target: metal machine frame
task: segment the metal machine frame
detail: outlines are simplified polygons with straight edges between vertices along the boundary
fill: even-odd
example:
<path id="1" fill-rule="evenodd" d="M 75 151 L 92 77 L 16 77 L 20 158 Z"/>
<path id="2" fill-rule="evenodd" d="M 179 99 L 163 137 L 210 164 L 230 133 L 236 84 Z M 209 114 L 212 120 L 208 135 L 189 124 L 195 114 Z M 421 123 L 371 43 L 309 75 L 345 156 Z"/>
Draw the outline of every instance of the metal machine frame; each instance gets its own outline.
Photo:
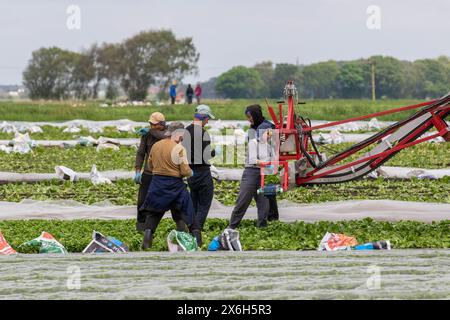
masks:
<path id="1" fill-rule="evenodd" d="M 285 101 L 278 102 L 278 117 L 275 113 L 274 108 L 267 103 L 268 111 L 275 125 L 277 134 L 275 141 L 275 153 L 279 156 L 278 161 L 273 161 L 260 163 L 261 171 L 261 187 L 258 191 L 267 195 L 286 191 L 293 185 L 289 183 L 293 171 L 289 172 L 289 161 L 295 161 L 295 186 L 318 184 L 340 183 L 360 178 L 370 173 L 403 149 L 440 137 L 446 141 L 450 141 L 450 128 L 444 119 L 450 114 L 450 93 L 441 98 L 413 105 L 392 109 L 348 119 L 312 126 L 310 121 L 296 114 L 294 106 L 302 103 L 298 101 L 298 93 L 293 81 L 288 81 L 284 89 L 284 96 L 287 101 L 287 114 L 282 113 Z M 328 160 L 324 160 L 319 152 L 312 138 L 312 131 L 327 128 L 341 124 L 420 108 L 421 109 L 407 119 L 397 122 L 366 139 L 335 155 Z M 272 164 L 276 169 L 274 173 L 278 172 L 278 167 L 283 166 L 284 172 L 281 185 L 277 188 L 264 184 L 265 168 Z M 376 146 L 359 159 L 343 164 L 339 163 L 371 145 Z M 291 136 L 295 143 L 295 148 L 289 152 L 282 152 L 282 146 Z M 434 126 L 437 132 L 424 137 L 420 137 Z"/>

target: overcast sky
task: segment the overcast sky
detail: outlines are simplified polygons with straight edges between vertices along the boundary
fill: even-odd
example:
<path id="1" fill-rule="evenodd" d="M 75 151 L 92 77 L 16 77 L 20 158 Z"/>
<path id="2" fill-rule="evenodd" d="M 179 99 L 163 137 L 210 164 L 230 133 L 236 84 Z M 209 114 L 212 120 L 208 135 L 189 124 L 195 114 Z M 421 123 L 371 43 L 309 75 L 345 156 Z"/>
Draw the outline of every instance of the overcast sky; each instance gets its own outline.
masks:
<path id="1" fill-rule="evenodd" d="M 142 30 L 169 28 L 179 37 L 193 37 L 194 44 L 200 53 L 199 74 L 185 79 L 189 81 L 206 80 L 236 65 L 252 66 L 257 62 L 268 60 L 284 62 L 306 64 L 330 59 L 343 60 L 365 57 L 375 54 L 389 55 L 404 59 L 432 58 L 442 55 L 450 55 L 450 0 L 253 0 L 149 0 L 145 1 L 135 0 L 120 1 L 116 0 L 0 0 L 0 84 L 21 84 L 22 73 L 33 50 L 46 46 L 57 46 L 72 50 L 79 50 L 97 42 L 118 42 Z M 73 30 L 67 28 L 66 23 L 69 16 L 65 11 L 72 3 L 81 9 L 81 28 Z M 366 23 L 370 15 L 366 12 L 369 5 L 377 5 L 381 10 L 381 28 L 370 30 Z"/>

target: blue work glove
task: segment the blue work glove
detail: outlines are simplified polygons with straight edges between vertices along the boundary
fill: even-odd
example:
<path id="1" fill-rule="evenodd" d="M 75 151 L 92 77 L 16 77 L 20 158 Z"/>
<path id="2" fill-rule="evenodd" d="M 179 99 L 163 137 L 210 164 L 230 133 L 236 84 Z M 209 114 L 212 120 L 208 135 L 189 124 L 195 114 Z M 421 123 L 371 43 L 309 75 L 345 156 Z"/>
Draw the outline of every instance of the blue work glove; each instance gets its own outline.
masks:
<path id="1" fill-rule="evenodd" d="M 136 172 L 134 178 L 134 182 L 137 184 L 141 184 L 142 173 L 140 172 Z"/>
<path id="2" fill-rule="evenodd" d="M 142 136 L 146 135 L 149 131 L 149 128 L 145 127 L 140 129 L 137 131 L 138 134 Z"/>

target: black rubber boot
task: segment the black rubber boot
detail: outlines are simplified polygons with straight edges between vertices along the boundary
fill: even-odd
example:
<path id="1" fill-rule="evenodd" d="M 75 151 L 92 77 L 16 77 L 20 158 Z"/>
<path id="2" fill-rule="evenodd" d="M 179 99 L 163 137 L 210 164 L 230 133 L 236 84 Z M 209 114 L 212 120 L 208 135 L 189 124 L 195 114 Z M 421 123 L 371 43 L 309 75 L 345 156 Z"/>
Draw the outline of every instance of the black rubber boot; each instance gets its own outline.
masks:
<path id="1" fill-rule="evenodd" d="M 264 220 L 260 222 L 257 222 L 257 227 L 260 228 L 266 228 L 268 226 L 267 223 L 267 219 Z"/>
<path id="2" fill-rule="evenodd" d="M 152 244 L 153 237 L 152 230 L 150 229 L 145 229 L 143 238 L 142 249 L 145 250 L 151 248 Z"/>
<path id="3" fill-rule="evenodd" d="M 136 222 L 136 230 L 139 232 L 144 232 L 145 230 L 145 222 Z"/>
<path id="4" fill-rule="evenodd" d="M 188 233 L 189 231 L 189 229 L 185 222 L 183 220 L 179 220 L 177 221 L 176 222 L 176 230 L 179 231 Z"/>
<path id="5" fill-rule="evenodd" d="M 197 242 L 199 248 L 200 247 L 201 247 L 203 243 L 202 242 L 202 238 L 201 231 L 197 229 L 194 230 L 193 229 L 191 233 L 195 238 Z"/>

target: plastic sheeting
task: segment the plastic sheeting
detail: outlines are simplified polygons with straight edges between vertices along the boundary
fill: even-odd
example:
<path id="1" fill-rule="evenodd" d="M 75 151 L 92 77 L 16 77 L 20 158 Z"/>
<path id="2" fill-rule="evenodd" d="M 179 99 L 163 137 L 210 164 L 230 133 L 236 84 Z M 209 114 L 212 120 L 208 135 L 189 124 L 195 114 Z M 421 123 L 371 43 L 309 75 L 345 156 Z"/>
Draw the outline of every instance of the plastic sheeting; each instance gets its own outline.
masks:
<path id="1" fill-rule="evenodd" d="M 81 145 L 94 146 L 104 143 L 110 143 L 118 145 L 127 146 L 131 146 L 138 145 L 140 141 L 139 139 L 129 138 L 114 138 L 100 137 L 99 139 L 95 139 L 91 137 L 81 137 L 76 140 L 32 140 L 36 146 L 49 147 L 73 147 L 79 144 Z M 10 140 L 0 140 L 0 146 L 6 146 L 10 144 Z"/>
<path id="2" fill-rule="evenodd" d="M 42 181 L 46 181 L 56 179 L 60 179 L 60 176 L 55 173 L 22 173 L 4 172 L 0 172 L 0 184 L 8 183 L 12 183 L 23 182 L 30 183 Z M 134 171 L 110 170 L 112 171 L 105 171 L 101 172 L 101 176 L 108 179 L 112 181 L 123 179 L 132 179 L 134 176 Z M 76 172 L 77 180 L 91 180 L 91 172 L 84 172 L 80 173 Z"/>
<path id="3" fill-rule="evenodd" d="M 371 177 L 381 176 L 387 179 L 411 179 L 413 176 L 421 179 L 437 179 L 442 178 L 445 176 L 450 176 L 450 168 L 444 169 L 426 169 L 414 168 L 392 167 L 380 167 Z M 23 182 L 30 183 L 55 179 L 60 179 L 60 176 L 54 173 L 24 173 L 0 172 L 0 184 Z M 214 178 L 221 181 L 240 181 L 243 173 L 243 169 L 221 168 L 212 167 L 211 172 Z M 103 177 L 111 181 L 116 181 L 122 179 L 132 179 L 134 176 L 134 171 L 112 170 L 99 173 Z M 91 172 L 76 172 L 77 180 L 91 180 Z"/>
<path id="4" fill-rule="evenodd" d="M 450 176 L 450 168 L 442 169 L 426 169 L 416 168 L 396 167 L 382 166 L 373 172 L 376 174 L 371 177 L 381 176 L 385 178 L 400 179 L 410 179 L 414 177 L 426 179 L 437 179 L 442 178 L 445 176 Z M 245 169 L 219 168 L 213 167 L 216 168 L 211 170 L 213 177 L 219 180 L 229 180 L 238 181 L 242 178 L 243 170 Z"/>
<path id="5" fill-rule="evenodd" d="M 26 131 L 33 126 L 42 126 L 46 125 L 58 127 L 77 128 L 83 127 L 92 130 L 97 130 L 102 129 L 105 127 L 115 127 L 127 130 L 132 127 L 141 127 L 148 126 L 148 122 L 137 122 L 126 119 L 102 121 L 96 121 L 76 119 L 76 120 L 61 122 L 35 122 L 13 121 L 8 122 L 4 121 L 0 126 L 0 131 L 7 130 L 11 130 L 8 132 L 12 132 L 14 126 L 18 131 L 22 130 Z M 347 131 L 369 130 L 373 130 L 378 128 L 382 129 L 395 122 L 392 121 L 376 121 L 372 119 L 371 121 L 358 121 L 346 123 L 328 128 L 326 129 L 331 130 L 335 129 L 342 132 Z M 243 128 L 249 125 L 248 121 L 244 120 L 210 120 L 207 125 L 212 129 L 219 130 L 225 128 Z M 312 120 L 312 126 L 328 123 L 332 121 L 316 120 Z M 181 121 L 186 125 L 192 121 Z"/>
<path id="6" fill-rule="evenodd" d="M 409 179 L 415 177 L 421 179 L 437 179 L 442 178 L 445 176 L 450 176 L 450 168 L 442 169 L 425 169 L 415 168 L 393 167 L 381 167 L 375 172 L 380 176 L 387 178 L 398 179 Z"/>
<path id="7" fill-rule="evenodd" d="M 332 202 L 317 204 L 297 204 L 284 200 L 279 202 L 280 220 L 286 222 L 301 221 L 312 222 L 324 220 L 331 221 L 354 220 L 363 219 L 369 217 L 381 221 L 389 221 L 412 220 L 428 222 L 450 219 L 450 204 L 425 203 L 387 200 L 363 200 Z M 24 200 L 20 203 L 0 201 L 0 219 L 5 220 L 36 219 L 60 219 L 64 220 L 83 219 L 136 219 L 136 206 L 114 206 L 107 202 L 90 205 L 86 205 L 70 200 L 59 200 L 43 201 Z M 208 217 L 230 219 L 233 207 L 223 205 L 214 199 Z M 257 219 L 256 207 L 249 207 L 244 219 Z M 169 212 L 165 217 L 170 217 Z"/>
<path id="8" fill-rule="evenodd" d="M 140 143 L 140 138 L 114 138 L 100 137 L 99 139 L 95 139 L 89 136 L 90 137 L 81 137 L 76 140 L 32 140 L 35 146 L 52 147 L 72 147 L 77 145 L 77 144 L 89 146 L 96 145 L 100 143 L 107 143 L 107 141 L 115 141 L 114 144 L 125 146 L 136 146 Z M 313 136 L 314 141 L 321 144 L 336 144 L 344 142 L 351 142 L 356 143 L 365 140 L 374 134 L 372 133 L 355 134 L 345 133 L 340 133 L 339 131 L 335 131 L 329 134 L 325 133 L 321 133 Z M 239 135 L 211 135 L 211 143 L 215 145 L 228 145 L 226 146 L 240 145 L 244 144 L 246 139 L 244 135 L 237 134 Z M 11 140 L 0 140 L 0 146 L 7 146 L 13 143 Z M 437 143 L 446 142 L 441 136 L 429 141 L 432 142 Z M 421 137 L 426 137 L 432 133 L 427 133 Z M 7 151 L 2 149 L 0 151 Z"/>

